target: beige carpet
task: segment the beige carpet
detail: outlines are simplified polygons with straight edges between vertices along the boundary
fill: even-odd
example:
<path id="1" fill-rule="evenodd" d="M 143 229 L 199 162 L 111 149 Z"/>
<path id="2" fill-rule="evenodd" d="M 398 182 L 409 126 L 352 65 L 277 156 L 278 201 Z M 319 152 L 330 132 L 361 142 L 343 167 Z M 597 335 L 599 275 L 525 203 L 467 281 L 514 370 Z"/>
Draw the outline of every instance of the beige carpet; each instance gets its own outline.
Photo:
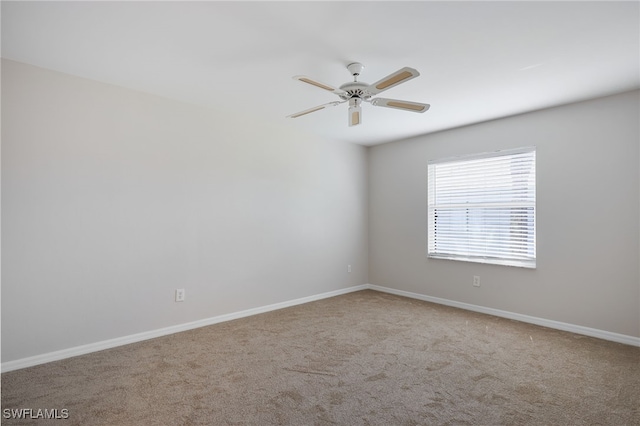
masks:
<path id="1" fill-rule="evenodd" d="M 640 425 L 640 349 L 629 346 L 372 291 L 362 291 L 44 365 L 2 374 L 2 408 L 67 409 L 70 417 L 57 423 L 71 425 L 402 425 Z M 18 421 L 2 419 L 2 424 L 49 424 L 44 420 Z"/>

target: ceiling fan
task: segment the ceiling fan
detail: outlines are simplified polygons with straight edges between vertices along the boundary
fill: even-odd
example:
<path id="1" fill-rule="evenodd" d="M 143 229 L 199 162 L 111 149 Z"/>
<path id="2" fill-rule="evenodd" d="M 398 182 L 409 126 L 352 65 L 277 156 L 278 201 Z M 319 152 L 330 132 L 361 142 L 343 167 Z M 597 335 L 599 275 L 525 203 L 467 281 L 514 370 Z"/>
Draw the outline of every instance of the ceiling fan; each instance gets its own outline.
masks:
<path id="1" fill-rule="evenodd" d="M 361 104 L 364 101 L 376 106 L 399 109 L 401 110 L 422 113 L 429 109 L 431 105 L 415 102 L 383 98 L 371 98 L 382 92 L 419 76 L 419 72 L 413 68 L 405 67 L 391 74 L 372 84 L 356 81 L 365 66 L 360 63 L 351 63 L 346 67 L 354 77 L 354 81 L 343 84 L 338 88 L 325 84 L 306 76 L 298 75 L 292 78 L 338 95 L 341 100 L 332 102 L 318 106 L 287 116 L 287 118 L 296 118 L 317 111 L 349 102 L 349 112 L 348 116 L 349 126 L 359 125 L 362 121 Z"/>

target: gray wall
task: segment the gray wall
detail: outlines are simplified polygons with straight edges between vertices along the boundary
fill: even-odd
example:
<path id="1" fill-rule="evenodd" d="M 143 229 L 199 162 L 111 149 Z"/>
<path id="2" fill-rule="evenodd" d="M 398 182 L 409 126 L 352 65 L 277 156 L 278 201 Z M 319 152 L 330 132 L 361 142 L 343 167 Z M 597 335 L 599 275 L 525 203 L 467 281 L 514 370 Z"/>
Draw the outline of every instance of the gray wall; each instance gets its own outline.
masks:
<path id="1" fill-rule="evenodd" d="M 194 106 L 9 61 L 2 60 L 2 362 L 9 361 L 367 283 L 640 337 L 640 208 L 639 91 L 518 116 L 370 148 L 316 139 L 283 127 Z M 538 146 L 538 266 L 536 270 L 426 259 L 426 163 L 431 159 L 531 145 Z M 187 302 L 173 302 L 175 288 L 186 288 Z M 472 288 L 472 275 L 481 275 L 482 287 Z M 346 264 L 353 264 L 353 273 L 346 273 Z"/>
<path id="2" fill-rule="evenodd" d="M 2 362 L 142 332 L 367 283 L 367 150 L 363 147 L 317 139 L 265 123 L 202 108 L 13 62 L 2 60 Z M 186 302 L 174 303 L 174 289 L 186 288 Z M 347 264 L 353 265 L 353 273 L 347 274 Z"/>
<path id="3" fill-rule="evenodd" d="M 535 112 L 374 147 L 369 151 L 369 278 L 371 284 L 552 320 L 633 336 L 640 336 L 639 228 L 640 224 L 639 197 L 639 91 Z M 537 270 L 426 258 L 426 173 L 428 160 L 525 146 L 537 146 Z M 481 288 L 472 287 L 472 275 L 481 276 Z"/>

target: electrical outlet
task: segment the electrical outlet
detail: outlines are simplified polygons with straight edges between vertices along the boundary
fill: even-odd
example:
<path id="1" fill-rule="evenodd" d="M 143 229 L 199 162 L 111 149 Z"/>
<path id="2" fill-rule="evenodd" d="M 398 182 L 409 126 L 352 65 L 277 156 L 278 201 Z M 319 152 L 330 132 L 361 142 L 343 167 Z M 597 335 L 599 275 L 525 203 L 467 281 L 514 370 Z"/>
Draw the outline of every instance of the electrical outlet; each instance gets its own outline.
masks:
<path id="1" fill-rule="evenodd" d="M 348 265 L 347 270 L 348 273 L 351 273 L 352 272 L 352 268 L 351 265 Z"/>
<path id="2" fill-rule="evenodd" d="M 480 287 L 480 277 L 478 276 L 473 276 L 473 286 L 476 287 Z"/>
<path id="3" fill-rule="evenodd" d="M 183 302 L 185 299 L 185 289 L 176 289 L 175 294 L 175 301 L 178 302 Z"/>

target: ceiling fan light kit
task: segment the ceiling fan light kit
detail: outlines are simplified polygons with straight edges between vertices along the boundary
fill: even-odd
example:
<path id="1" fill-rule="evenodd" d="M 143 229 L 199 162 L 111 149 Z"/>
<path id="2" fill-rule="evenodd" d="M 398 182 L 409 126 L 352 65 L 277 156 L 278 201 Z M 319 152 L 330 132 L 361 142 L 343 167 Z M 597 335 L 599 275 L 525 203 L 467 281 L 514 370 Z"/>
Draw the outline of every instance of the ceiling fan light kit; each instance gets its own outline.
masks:
<path id="1" fill-rule="evenodd" d="M 371 98 L 382 92 L 419 76 L 419 72 L 413 68 L 405 67 L 370 85 L 366 83 L 356 81 L 365 67 L 360 63 L 350 63 L 347 68 L 354 78 L 354 82 L 348 82 L 337 88 L 303 75 L 296 76 L 292 78 L 338 95 L 341 100 L 332 102 L 312 108 L 287 116 L 287 118 L 296 118 L 319 110 L 349 102 L 348 119 L 349 127 L 361 124 L 362 120 L 361 102 L 367 102 L 374 106 L 379 106 L 413 112 L 423 113 L 429 109 L 431 105 L 416 102 L 382 98 Z"/>
<path id="2" fill-rule="evenodd" d="M 361 101 L 359 98 L 354 98 L 349 99 L 349 126 L 353 126 L 361 124 L 361 109 L 360 105 Z"/>

